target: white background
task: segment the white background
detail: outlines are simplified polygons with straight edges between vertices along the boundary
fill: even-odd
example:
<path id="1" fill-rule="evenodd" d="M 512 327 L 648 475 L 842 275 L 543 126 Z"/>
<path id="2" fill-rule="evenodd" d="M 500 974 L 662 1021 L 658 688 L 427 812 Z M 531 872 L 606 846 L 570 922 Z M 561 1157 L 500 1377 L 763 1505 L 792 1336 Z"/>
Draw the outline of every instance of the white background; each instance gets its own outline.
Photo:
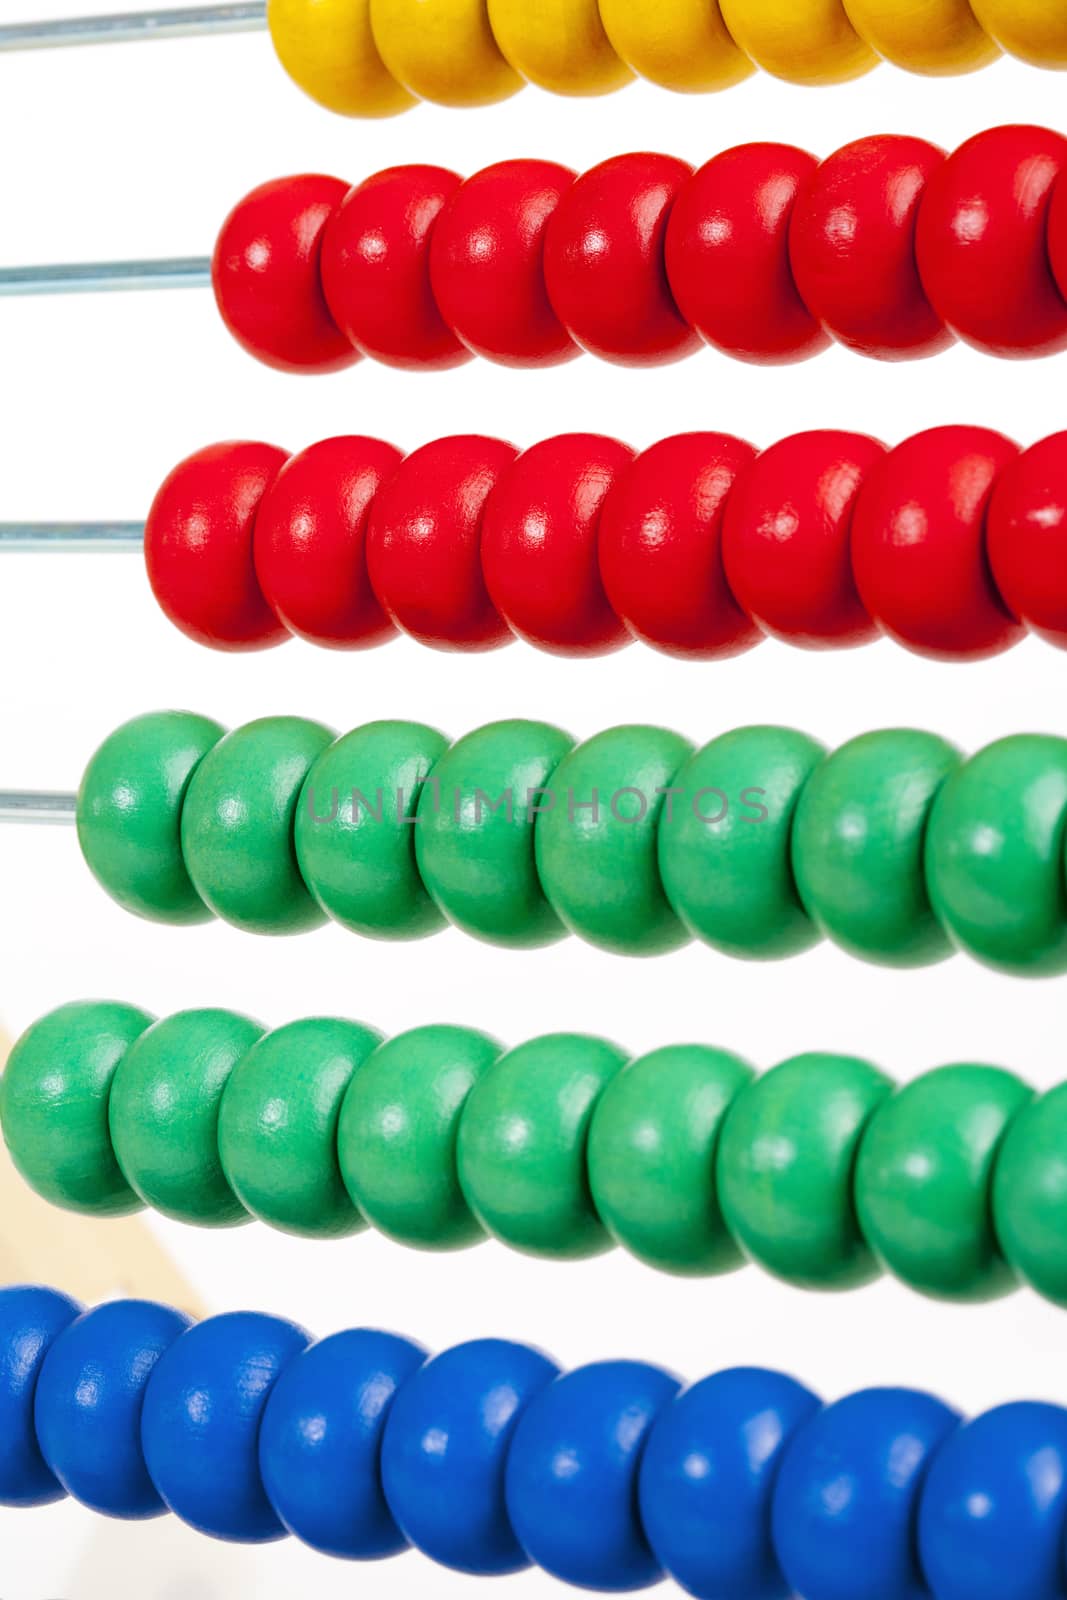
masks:
<path id="1" fill-rule="evenodd" d="M 711 353 L 662 371 L 624 372 L 591 361 L 532 376 L 476 363 L 457 373 L 417 377 L 367 364 L 328 380 L 277 376 L 247 359 L 225 335 L 207 293 L 0 302 L 0 518 L 142 517 L 161 477 L 188 451 L 221 437 L 261 437 L 294 449 L 336 432 L 375 431 L 409 448 L 449 430 L 501 431 L 521 444 L 567 428 L 604 430 L 642 447 L 667 432 L 720 427 L 764 444 L 800 427 L 860 426 L 892 442 L 928 425 L 967 421 L 1001 428 L 1027 444 L 1067 424 L 1062 363 L 1006 365 L 959 348 L 923 366 L 880 367 L 839 350 L 791 370 L 752 370 Z M 318 1011 L 360 1017 L 390 1031 L 439 1020 L 474 1023 L 511 1042 L 557 1027 L 607 1032 L 634 1051 L 689 1038 L 734 1048 L 762 1067 L 810 1047 L 866 1054 L 903 1079 L 946 1060 L 989 1059 L 1047 1086 L 1064 1076 L 1064 982 L 1026 983 L 993 976 L 963 960 L 910 976 L 861 967 L 828 947 L 779 968 L 731 963 L 702 948 L 629 965 L 572 942 L 534 956 L 495 951 L 450 933 L 417 947 L 373 946 L 333 927 L 296 942 L 255 941 L 223 927 L 169 932 L 130 920 L 99 893 L 79 859 L 73 832 L 11 830 L 0 835 L 0 1013 L 16 1032 L 47 1008 L 79 996 L 116 996 L 161 1012 L 204 1003 L 244 1008 L 273 1024 Z M 700 163 L 725 145 L 750 139 L 788 139 L 823 155 L 863 133 L 908 131 L 951 147 L 994 121 L 1030 120 L 1065 129 L 1063 79 L 1007 62 L 970 78 L 928 83 L 885 68 L 859 83 L 820 94 L 758 78 L 720 97 L 684 99 L 642 85 L 600 102 L 567 102 L 533 91 L 479 114 L 423 108 L 387 124 L 345 123 L 312 106 L 282 75 L 265 35 L 225 39 L 0 58 L 0 249 L 4 263 L 208 252 L 222 215 L 254 183 L 288 172 L 322 169 L 357 180 L 384 164 L 429 159 L 467 172 L 504 156 L 541 155 L 582 168 L 621 150 L 650 146 Z M 701 742 L 737 724 L 770 720 L 801 726 L 830 743 L 891 723 L 933 728 L 969 749 L 1014 730 L 1064 731 L 1065 658 L 1034 642 L 990 664 L 952 668 L 911 658 L 887 643 L 853 655 L 806 656 L 769 643 L 733 664 L 688 666 L 637 648 L 587 665 L 555 661 L 518 645 L 491 658 L 435 657 L 406 641 L 361 657 L 318 653 L 296 641 L 268 654 L 234 659 L 197 650 L 157 614 L 136 557 L 6 557 L 0 577 L 0 786 L 73 787 L 95 745 L 125 717 L 170 704 L 209 712 L 230 724 L 268 713 L 305 713 L 343 729 L 374 717 L 417 717 L 457 734 L 501 715 L 543 716 L 583 736 L 619 720 L 663 721 Z M 968 1410 L 1024 1395 L 1067 1402 L 1064 1315 L 1027 1292 L 985 1309 L 932 1305 L 887 1282 L 845 1298 L 805 1297 L 752 1270 L 715 1283 L 672 1282 L 618 1253 L 587 1265 L 536 1264 L 489 1245 L 457 1258 L 420 1258 L 371 1237 L 315 1246 L 253 1227 L 219 1235 L 154 1224 L 211 1307 L 261 1307 L 296 1317 L 318 1333 L 367 1322 L 412 1334 L 433 1347 L 488 1333 L 539 1341 L 567 1365 L 612 1354 L 654 1359 L 691 1378 L 737 1361 L 785 1366 L 829 1396 L 872 1382 L 929 1386 Z M 258 1550 L 224 1549 L 167 1522 L 112 1530 L 71 1504 L 0 1517 L 0 1594 L 7 1600 L 283 1596 L 308 1583 L 325 1598 L 469 1595 L 473 1585 L 414 1556 L 356 1573 L 288 1542 Z M 558 1590 L 534 1572 L 507 1582 L 527 1600 Z M 40 17 L 80 9 L 37 5 Z"/>

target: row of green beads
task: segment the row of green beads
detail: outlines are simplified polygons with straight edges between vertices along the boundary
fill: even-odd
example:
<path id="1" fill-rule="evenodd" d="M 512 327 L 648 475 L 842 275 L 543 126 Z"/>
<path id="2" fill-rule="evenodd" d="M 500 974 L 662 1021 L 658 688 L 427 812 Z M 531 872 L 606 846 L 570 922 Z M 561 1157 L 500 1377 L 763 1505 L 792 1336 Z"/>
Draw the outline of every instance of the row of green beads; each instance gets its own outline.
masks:
<path id="1" fill-rule="evenodd" d="M 153 920 L 186 924 L 217 916 L 249 932 L 298 933 L 331 918 L 366 937 L 411 940 L 451 923 L 477 938 L 516 949 L 546 945 L 572 932 L 600 948 L 632 955 L 660 954 L 696 938 L 727 954 L 764 960 L 798 954 L 825 936 L 861 959 L 899 968 L 935 963 L 959 947 L 999 970 L 1038 975 L 1067 972 L 1067 740 L 1029 735 L 1004 739 L 968 761 L 942 739 L 919 731 L 891 730 L 861 736 L 832 754 L 803 734 L 772 727 L 737 729 L 696 752 L 678 735 L 643 725 L 614 728 L 578 746 L 558 728 L 516 720 L 484 727 L 450 746 L 439 732 L 418 724 L 379 721 L 338 739 L 324 726 L 294 718 L 266 718 L 230 733 L 191 713 L 160 713 L 131 721 L 108 739 L 88 766 L 79 797 L 78 824 L 85 860 L 108 892 L 128 909 Z"/>
<path id="2" fill-rule="evenodd" d="M 888 1270 L 923 1293 L 959 1300 L 992 1299 L 1026 1280 L 1049 1298 L 1067 1304 L 1067 1085 L 1038 1098 L 1014 1075 L 984 1064 L 942 1067 L 901 1088 L 865 1061 L 833 1055 L 798 1056 L 760 1077 L 733 1054 L 699 1045 L 661 1049 L 634 1061 L 602 1038 L 549 1035 L 508 1051 L 481 1032 L 443 1026 L 416 1029 L 384 1043 L 373 1029 L 337 1019 L 302 1020 L 268 1033 L 248 1018 L 224 1011 L 190 1011 L 156 1022 L 141 1010 L 115 1002 L 67 1005 L 32 1026 L 15 1047 L 0 1085 L 0 1121 L 15 1163 L 36 1191 L 66 1208 L 113 1216 L 149 1205 L 181 1221 L 220 1226 L 257 1218 L 294 1234 L 335 1238 L 371 1225 L 406 1245 L 435 1250 L 462 1248 L 489 1234 L 528 1254 L 565 1259 L 592 1257 L 616 1242 L 658 1269 L 687 1274 L 726 1273 L 748 1257 L 788 1282 L 819 1289 L 851 1289 Z"/>

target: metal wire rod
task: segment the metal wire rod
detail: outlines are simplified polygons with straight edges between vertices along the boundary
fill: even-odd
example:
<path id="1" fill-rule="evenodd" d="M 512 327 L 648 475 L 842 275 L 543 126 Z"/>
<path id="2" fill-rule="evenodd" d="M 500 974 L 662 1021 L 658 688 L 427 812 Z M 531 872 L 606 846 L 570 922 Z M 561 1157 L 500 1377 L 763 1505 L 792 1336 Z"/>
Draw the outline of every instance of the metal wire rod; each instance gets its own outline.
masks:
<path id="1" fill-rule="evenodd" d="M 144 12 L 0 25 L 0 51 L 20 51 L 97 44 L 136 42 L 263 30 L 266 26 L 266 0 L 247 0 L 247 2 L 153 10 Z"/>
<path id="2" fill-rule="evenodd" d="M 174 258 L 155 261 L 133 261 L 0 268 L 0 296 L 14 296 L 198 288 L 211 287 L 211 258 Z"/>
<path id="3" fill-rule="evenodd" d="M 73 792 L 30 791 L 0 791 L 0 824 L 7 823 L 39 825 L 71 825 L 76 822 L 77 798 Z"/>
<path id="4" fill-rule="evenodd" d="M 63 522 L 40 523 L 0 522 L 0 553 L 137 553 L 143 549 L 144 526 L 142 522 Z"/>

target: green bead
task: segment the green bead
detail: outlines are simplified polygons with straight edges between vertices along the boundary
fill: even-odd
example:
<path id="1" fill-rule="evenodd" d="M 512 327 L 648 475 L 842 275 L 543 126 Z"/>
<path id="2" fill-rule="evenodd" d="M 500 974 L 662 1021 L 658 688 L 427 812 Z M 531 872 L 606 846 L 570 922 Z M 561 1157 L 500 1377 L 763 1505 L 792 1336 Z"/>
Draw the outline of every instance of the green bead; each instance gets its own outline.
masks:
<path id="1" fill-rule="evenodd" d="M 378 1033 L 357 1023 L 331 1018 L 310 1018 L 273 1030 L 252 1047 L 234 1069 L 222 1098 L 219 1119 L 219 1147 L 223 1169 L 233 1191 L 250 1213 L 277 1229 L 311 1238 L 339 1238 L 366 1227 L 346 1191 L 338 1162 L 337 1135 L 342 1102 L 354 1072 L 382 1040 Z"/>
<path id="2" fill-rule="evenodd" d="M 332 744 L 315 762 L 307 776 L 297 812 L 295 842 L 301 873 L 326 915 L 350 930 L 377 940 L 413 940 L 437 933 L 445 923 L 422 881 L 416 863 L 416 814 L 421 787 L 449 743 L 441 733 L 422 724 L 400 721 L 380 721 L 360 727 Z"/>
<path id="3" fill-rule="evenodd" d="M 927 878 L 935 911 L 957 944 L 977 959 L 998 970 L 1026 976 L 1059 974 L 1067 971 L 1067 894 L 1064 882 L 1064 839 L 1067 816 L 1067 740 L 1042 735 L 1018 735 L 995 742 L 966 763 L 944 786 L 933 809 L 927 841 Z"/>
<path id="4" fill-rule="evenodd" d="M 182 848 L 189 873 L 201 897 L 221 919 L 246 932 L 276 935 L 301 933 L 321 925 L 326 918 L 308 890 L 299 869 L 294 844 L 294 826 L 299 797 L 310 767 L 334 737 L 323 725 L 294 717 L 274 717 L 252 722 L 226 735 L 200 764 L 189 784 L 182 816 Z"/>
<path id="5" fill-rule="evenodd" d="M 847 1057 L 811 1053 L 788 1060 L 742 1090 L 727 1113 L 719 1150 L 719 1197 L 727 1225 L 746 1253 L 770 1272 L 800 1287 L 833 1290 L 857 1287 L 879 1276 L 879 1267 L 862 1234 L 855 1211 L 852 1182 L 855 1159 L 865 1127 L 892 1087 L 888 1078 L 867 1062 Z"/>
<path id="6" fill-rule="evenodd" d="M 751 1068 L 733 1054 L 701 1046 L 678 1046 L 657 1050 L 626 1065 L 609 1083 L 596 1105 L 590 1133 L 588 1160 L 590 1184 L 596 1210 L 616 1240 L 638 1258 L 661 1270 L 688 1275 L 721 1274 L 742 1265 L 742 1257 L 727 1229 L 718 1202 L 715 1173 L 720 1134 L 729 1104 L 753 1076 Z"/>
<path id="7" fill-rule="evenodd" d="M 109 1106 L 110 1133 L 116 1157 L 128 1183 L 148 1206 L 176 1220 L 195 1225 L 226 1226 L 250 1220 L 228 1183 L 219 1157 L 218 1132 L 220 1101 L 232 1071 L 263 1034 L 263 1027 L 245 1016 L 222 1010 L 189 1010 L 158 1021 L 139 1036 L 118 1065 L 112 1083 Z"/>
<path id="8" fill-rule="evenodd" d="M 587 1161 L 589 1127 L 599 1095 L 627 1057 L 605 1040 L 581 1035 L 559 1034 L 537 1038 L 499 1058 L 483 1075 L 470 1095 L 460 1126 L 458 1152 L 460 1181 L 469 1205 L 487 1231 L 519 1251 L 555 1259 L 578 1259 L 599 1255 L 613 1244 L 595 1209 L 589 1187 Z"/>
<path id="9" fill-rule="evenodd" d="M 411 1030 L 380 1045 L 354 1073 L 341 1110 L 338 1137 L 339 1166 L 353 1203 L 374 1227 L 402 1244 L 441 1251 L 464 1248 L 486 1237 L 473 1215 L 460 1188 L 457 1160 L 457 1143 L 461 1117 L 473 1087 L 501 1052 L 501 1045 L 471 1028 L 432 1026 Z"/>
<path id="10" fill-rule="evenodd" d="M 997 1159 L 993 1190 L 993 1210 L 996 1233 L 1002 1252 L 1014 1270 L 1044 1297 L 1067 1307 L 1067 1083 L 1034 1100 L 1018 1112 L 1006 1131 Z"/>
<path id="11" fill-rule="evenodd" d="M 822 746 L 805 735 L 778 727 L 752 727 L 725 734 L 698 751 L 676 776 L 675 785 L 681 792 L 660 829 L 659 860 L 662 880 L 672 906 L 692 935 L 723 953 L 746 958 L 775 959 L 798 954 L 818 942 L 819 935 L 802 906 L 793 877 L 790 854 L 794 813 L 803 787 L 825 752 Z"/>
<path id="12" fill-rule="evenodd" d="M 221 739 L 225 730 L 217 723 L 190 713 L 162 712 L 136 718 L 117 729 L 98 749 L 85 771 L 77 799 L 77 832 L 84 859 L 102 888 L 124 909 L 149 920 L 176 925 L 210 922 L 213 914 L 198 894 L 187 870 L 181 846 L 181 817 L 189 782 L 203 758 Z"/>
<path id="13" fill-rule="evenodd" d="M 954 747 L 932 734 L 905 730 L 887 730 L 860 736 L 833 753 L 814 771 L 799 801 L 793 833 L 793 868 L 804 907 L 822 932 L 848 953 L 887 966 L 902 968 L 928 965 L 951 956 L 953 949 L 930 904 L 923 862 L 926 831 L 932 806 L 943 783 L 961 765 L 962 757 Z"/>
<path id="14" fill-rule="evenodd" d="M 448 920 L 472 936 L 511 948 L 537 948 L 562 940 L 567 931 L 546 898 L 537 873 L 534 843 L 539 805 L 546 804 L 556 770 L 573 747 L 573 740 L 558 728 L 539 722 L 511 721 L 491 724 L 459 740 L 438 762 L 420 800 L 416 846 L 421 877 Z"/>
<path id="15" fill-rule="evenodd" d="M 85 1002 L 66 1005 L 42 1017 L 23 1034 L 11 1051 L 0 1085 L 0 1125 L 13 1162 L 28 1184 L 48 1201 L 69 1210 L 100 1216 L 119 1216 L 142 1210 L 142 1201 L 126 1182 L 112 1148 L 108 1124 L 108 1102 L 114 1075 L 126 1051 L 154 1020 L 148 1012 L 116 1002 Z"/>
<path id="16" fill-rule="evenodd" d="M 993 1223 L 991 1196 L 993 1174 L 999 1148 L 1009 1123 L 1030 1098 L 1031 1092 L 1016 1076 L 995 1067 L 968 1064 L 940 1068 L 899 1089 L 877 1112 L 864 1137 L 856 1170 L 856 1205 L 867 1240 L 890 1272 L 924 1294 L 950 1300 L 985 1301 L 1010 1293 L 1018 1284 L 1000 1252 Z"/>
<path id="17" fill-rule="evenodd" d="M 656 955 L 684 946 L 690 939 L 664 894 L 657 862 L 657 833 L 664 810 L 664 795 L 692 749 L 679 735 L 655 727 L 625 726 L 609 730 L 579 745 L 558 767 L 552 781 L 554 808 L 538 818 L 536 833 L 536 864 L 546 895 L 565 923 L 581 938 L 603 949 L 625 955 Z"/>

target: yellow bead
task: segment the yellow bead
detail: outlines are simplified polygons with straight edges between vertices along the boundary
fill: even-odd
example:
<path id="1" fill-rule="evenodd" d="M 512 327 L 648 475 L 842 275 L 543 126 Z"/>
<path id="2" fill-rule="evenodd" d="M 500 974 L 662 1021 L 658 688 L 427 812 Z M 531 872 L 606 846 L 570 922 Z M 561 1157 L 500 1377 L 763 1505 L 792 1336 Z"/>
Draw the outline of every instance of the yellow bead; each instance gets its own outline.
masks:
<path id="1" fill-rule="evenodd" d="M 908 71 L 930 75 L 965 73 L 989 65 L 1001 55 L 1001 50 L 978 21 L 968 0 L 846 0 L 847 13 L 855 29 L 880 56 Z"/>
<path id="2" fill-rule="evenodd" d="M 861 76 L 875 67 L 879 59 L 852 27 L 841 0 L 720 0 L 722 15 L 731 34 L 748 56 L 768 73 L 787 81 L 808 85 L 825 85 L 847 81 Z"/>
<path id="3" fill-rule="evenodd" d="M 416 102 L 385 67 L 372 33 L 369 12 L 370 0 L 268 0 L 268 22 L 275 50 L 284 69 L 303 91 L 324 108 L 344 115 L 364 117 L 387 117 L 408 109 Z"/>
<path id="4" fill-rule="evenodd" d="M 981 24 L 1006 52 L 1033 65 L 1048 68 L 1067 69 L 1067 6 L 1063 0 L 972 0 L 973 9 Z"/>
<path id="5" fill-rule="evenodd" d="M 613 48 L 602 23 L 597 0 L 541 0 L 535 5 L 529 0 L 488 0 L 489 20 L 501 50 L 523 78 L 547 90 L 564 95 L 595 95 L 608 93 L 624 87 L 634 75 Z"/>
<path id="6" fill-rule="evenodd" d="M 374 35 L 382 56 L 394 76 L 419 98 L 451 107 L 472 107 L 492 104 L 508 99 L 524 86 L 521 79 L 508 63 L 494 39 L 486 9 L 486 0 L 369 0 Z"/>
<path id="7" fill-rule="evenodd" d="M 599 9 L 603 26 L 615 51 L 634 72 L 664 88 L 687 93 L 718 91 L 732 86 L 752 74 L 755 68 L 733 40 L 726 27 L 717 0 L 600 0 Z"/>

